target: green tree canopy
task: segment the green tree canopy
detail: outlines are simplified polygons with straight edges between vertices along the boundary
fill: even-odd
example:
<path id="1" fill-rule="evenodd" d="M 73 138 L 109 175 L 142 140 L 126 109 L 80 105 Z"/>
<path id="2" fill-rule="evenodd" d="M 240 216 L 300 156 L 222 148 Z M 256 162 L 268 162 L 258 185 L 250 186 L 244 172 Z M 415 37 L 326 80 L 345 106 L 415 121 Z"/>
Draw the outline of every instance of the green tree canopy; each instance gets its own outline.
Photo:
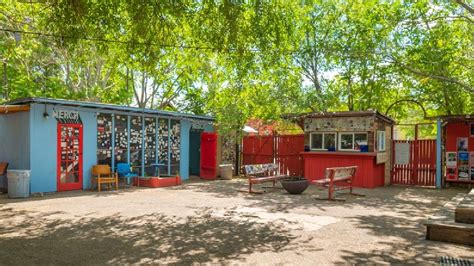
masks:
<path id="1" fill-rule="evenodd" d="M 215 115 L 223 129 L 239 129 L 250 117 L 274 121 L 283 113 L 293 112 L 376 109 L 383 112 L 394 102 L 405 99 L 413 99 L 423 104 L 429 115 L 474 113 L 473 50 L 473 15 L 469 5 L 460 1 L 287 1 L 125 1 L 80 0 L 76 1 L 46 0 L 28 3 L 8 0 L 0 3 L 0 24 L 1 92 L 4 101 L 24 96 L 41 96 L 106 102 Z M 402 101 L 390 110 L 390 115 L 401 121 L 412 119 L 414 109 L 409 102 Z"/>

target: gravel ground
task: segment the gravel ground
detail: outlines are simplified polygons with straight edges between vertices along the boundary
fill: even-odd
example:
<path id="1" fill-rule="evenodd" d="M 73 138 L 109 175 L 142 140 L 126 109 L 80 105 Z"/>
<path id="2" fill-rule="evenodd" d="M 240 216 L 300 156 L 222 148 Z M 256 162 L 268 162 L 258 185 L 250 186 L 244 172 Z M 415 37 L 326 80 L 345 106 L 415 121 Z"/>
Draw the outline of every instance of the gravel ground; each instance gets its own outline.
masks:
<path id="1" fill-rule="evenodd" d="M 387 187 L 369 190 L 357 189 L 367 197 L 341 196 L 348 199 L 344 202 L 332 202 L 315 200 L 315 196 L 325 196 L 324 192 L 312 187 L 301 195 L 290 195 L 279 189 L 258 196 L 237 191 L 245 185 L 245 180 L 220 180 L 210 182 L 192 181 L 179 187 L 151 189 L 143 188 L 124 189 L 117 192 L 74 192 L 58 193 L 21 200 L 11 200 L 0 194 L 0 264 L 12 265 L 39 264 L 107 264 L 166 263 L 187 265 L 195 263 L 222 264 L 285 265 L 411 263 L 436 263 L 440 255 L 474 259 L 474 247 L 465 246 L 424 240 L 425 229 L 422 222 L 455 195 L 467 191 L 453 188 L 443 190 L 397 187 Z"/>

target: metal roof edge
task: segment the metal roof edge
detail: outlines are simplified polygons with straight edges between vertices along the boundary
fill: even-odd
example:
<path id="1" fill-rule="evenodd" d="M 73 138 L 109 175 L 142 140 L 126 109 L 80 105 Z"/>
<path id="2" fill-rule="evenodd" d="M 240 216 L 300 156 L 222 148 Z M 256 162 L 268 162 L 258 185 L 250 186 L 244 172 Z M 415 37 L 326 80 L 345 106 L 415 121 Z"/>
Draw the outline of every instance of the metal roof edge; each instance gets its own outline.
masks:
<path id="1" fill-rule="evenodd" d="M 169 116 L 188 118 L 200 119 L 205 120 L 215 121 L 215 118 L 210 116 L 197 115 L 178 112 L 167 111 L 163 110 L 158 110 L 135 107 L 126 106 L 114 104 L 99 103 L 82 101 L 76 101 L 70 100 L 49 98 L 35 97 L 28 97 L 24 98 L 15 99 L 5 103 L 10 105 L 27 104 L 35 103 L 52 104 L 63 105 L 76 106 L 86 108 L 108 109 L 109 110 L 125 111 L 137 113 L 158 114 Z"/>
<path id="2" fill-rule="evenodd" d="M 345 111 L 323 112 L 304 113 L 298 114 L 283 114 L 282 117 L 284 119 L 291 119 L 312 118 L 310 117 L 316 118 L 321 117 L 319 118 L 326 117 L 349 117 L 366 116 L 370 116 L 374 115 L 379 117 L 395 125 L 395 121 L 391 118 L 383 114 L 376 110 L 369 110 L 367 111 Z"/>

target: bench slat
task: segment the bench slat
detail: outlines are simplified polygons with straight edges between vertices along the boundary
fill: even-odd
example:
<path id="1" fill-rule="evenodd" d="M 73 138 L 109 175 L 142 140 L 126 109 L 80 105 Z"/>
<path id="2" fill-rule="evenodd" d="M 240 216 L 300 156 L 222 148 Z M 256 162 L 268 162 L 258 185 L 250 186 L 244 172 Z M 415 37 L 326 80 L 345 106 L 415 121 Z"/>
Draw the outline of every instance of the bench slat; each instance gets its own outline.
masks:
<path id="1" fill-rule="evenodd" d="M 279 176 L 272 176 L 256 178 L 249 178 L 250 182 L 255 183 L 262 183 L 264 182 L 276 180 L 285 178 L 288 176 L 281 175 Z"/>
<path id="2" fill-rule="evenodd" d="M 256 192 L 252 190 L 252 185 L 267 182 L 273 181 L 275 186 L 275 181 L 287 177 L 286 175 L 281 175 L 277 173 L 279 168 L 277 164 L 271 163 L 266 164 L 244 165 L 244 175 L 248 178 L 249 188 L 249 193 Z"/>

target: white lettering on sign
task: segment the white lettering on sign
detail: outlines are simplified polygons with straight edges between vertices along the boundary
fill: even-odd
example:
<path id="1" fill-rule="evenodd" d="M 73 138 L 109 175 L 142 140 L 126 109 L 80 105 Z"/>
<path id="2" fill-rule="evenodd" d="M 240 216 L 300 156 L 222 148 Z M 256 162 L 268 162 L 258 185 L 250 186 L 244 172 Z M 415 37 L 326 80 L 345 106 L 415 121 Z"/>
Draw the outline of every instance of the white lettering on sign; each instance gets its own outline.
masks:
<path id="1" fill-rule="evenodd" d="M 79 113 L 76 111 L 57 110 L 54 110 L 53 113 L 53 117 L 57 119 L 78 120 L 79 118 Z"/>
<path id="2" fill-rule="evenodd" d="M 195 129 L 204 129 L 204 124 L 200 124 L 194 123 L 193 125 L 192 123 L 192 128 Z"/>

